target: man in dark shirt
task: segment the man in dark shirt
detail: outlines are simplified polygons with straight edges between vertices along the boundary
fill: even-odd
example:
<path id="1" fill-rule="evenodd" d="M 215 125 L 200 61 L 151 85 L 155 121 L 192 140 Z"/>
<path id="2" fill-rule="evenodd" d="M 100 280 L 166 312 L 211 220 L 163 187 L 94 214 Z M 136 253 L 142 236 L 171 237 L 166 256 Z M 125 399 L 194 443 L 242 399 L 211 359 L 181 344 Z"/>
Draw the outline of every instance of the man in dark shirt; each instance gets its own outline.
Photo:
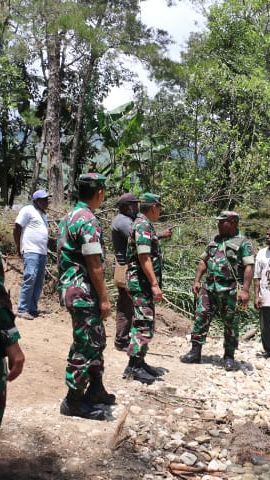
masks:
<path id="1" fill-rule="evenodd" d="M 132 193 L 126 193 L 120 197 L 118 203 L 119 212 L 112 222 L 112 239 L 114 251 L 117 263 L 122 266 L 126 265 L 126 255 L 129 232 L 134 220 L 135 220 L 138 213 L 138 204 L 139 200 Z M 116 328 L 115 347 L 119 350 L 126 350 L 129 344 L 129 334 L 131 326 L 133 313 L 133 303 L 125 287 L 118 286 L 118 296 L 116 310 Z"/>

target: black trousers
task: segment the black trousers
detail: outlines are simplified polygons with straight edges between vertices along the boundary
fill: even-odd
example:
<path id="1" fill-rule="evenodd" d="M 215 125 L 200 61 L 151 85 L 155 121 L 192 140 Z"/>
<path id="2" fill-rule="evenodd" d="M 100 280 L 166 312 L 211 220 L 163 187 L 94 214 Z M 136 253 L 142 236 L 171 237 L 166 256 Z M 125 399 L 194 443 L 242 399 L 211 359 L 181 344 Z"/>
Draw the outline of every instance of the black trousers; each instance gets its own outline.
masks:
<path id="1" fill-rule="evenodd" d="M 122 288 L 118 288 L 118 293 L 119 293 L 117 302 L 116 311 L 116 330 L 115 345 L 120 348 L 127 348 L 129 344 L 130 340 L 129 334 L 131 328 L 134 311 L 133 302 L 126 289 Z"/>
<path id="2" fill-rule="evenodd" d="M 262 307 L 260 310 L 260 325 L 262 342 L 265 352 L 270 354 L 270 307 Z"/>

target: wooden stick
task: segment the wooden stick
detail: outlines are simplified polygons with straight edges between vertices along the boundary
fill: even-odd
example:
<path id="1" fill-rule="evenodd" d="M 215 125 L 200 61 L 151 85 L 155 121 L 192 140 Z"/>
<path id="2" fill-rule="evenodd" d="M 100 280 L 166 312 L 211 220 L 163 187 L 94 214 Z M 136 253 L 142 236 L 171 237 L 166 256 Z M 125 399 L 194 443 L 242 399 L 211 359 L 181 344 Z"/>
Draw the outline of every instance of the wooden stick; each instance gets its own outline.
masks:
<path id="1" fill-rule="evenodd" d="M 170 354 L 166 354 L 154 352 L 147 352 L 148 355 L 151 355 L 165 357 L 174 358 L 174 356 Z"/>
<path id="2" fill-rule="evenodd" d="M 45 271 L 46 269 L 46 273 L 48 273 L 51 278 L 55 281 L 57 282 L 58 280 L 49 270 L 46 266 Z"/>
<path id="3" fill-rule="evenodd" d="M 174 462 L 169 465 L 170 472 L 171 470 L 173 474 L 174 471 L 180 471 L 180 473 L 188 472 L 189 473 L 200 473 L 205 472 L 207 471 L 207 467 L 195 467 L 180 463 L 176 463 Z"/>
<path id="4" fill-rule="evenodd" d="M 193 314 L 179 307 L 172 302 L 163 294 L 163 300 L 174 308 L 178 310 L 182 313 L 186 315 L 193 316 Z"/>
<path id="5" fill-rule="evenodd" d="M 254 328 L 250 330 L 245 333 L 241 338 L 241 340 L 248 340 L 255 336 L 257 333 L 257 328 Z"/>
<path id="6" fill-rule="evenodd" d="M 130 410 L 130 405 L 128 405 L 124 410 L 121 416 L 120 417 L 115 429 L 111 437 L 108 442 L 108 447 L 112 450 L 113 450 L 117 447 L 119 440 L 119 438 L 123 430 L 125 422 L 127 418 L 128 414 Z"/>

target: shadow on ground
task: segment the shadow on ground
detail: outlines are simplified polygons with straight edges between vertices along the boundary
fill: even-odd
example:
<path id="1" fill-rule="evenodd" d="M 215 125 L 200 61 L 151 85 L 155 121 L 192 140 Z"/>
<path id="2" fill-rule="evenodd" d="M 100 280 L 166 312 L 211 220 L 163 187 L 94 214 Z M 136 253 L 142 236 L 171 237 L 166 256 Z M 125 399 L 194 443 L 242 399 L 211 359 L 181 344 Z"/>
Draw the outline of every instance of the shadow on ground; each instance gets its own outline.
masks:
<path id="1" fill-rule="evenodd" d="M 61 472 L 60 460 L 54 452 L 49 452 L 43 455 L 40 455 L 34 458 L 25 458 L 25 456 L 18 456 L 14 457 L 14 453 L 10 452 L 11 454 L 10 458 L 5 458 L 0 460 L 0 476 L 1 480 L 69 480 L 74 477 L 69 474 Z M 2 453 L 2 447 L 1 449 L 1 455 Z"/>
<path id="2" fill-rule="evenodd" d="M 224 368 L 224 362 L 223 358 L 218 355 L 212 355 L 206 356 L 208 355 L 203 355 L 201 361 L 202 364 L 212 364 L 212 365 L 217 367 L 218 368 Z M 236 371 L 243 371 L 244 373 L 249 371 L 253 371 L 253 366 L 250 362 L 240 361 L 235 360 L 235 366 L 233 370 Z"/>
<path id="3" fill-rule="evenodd" d="M 0 432 L 0 480 L 102 480 L 132 480 L 137 477 L 138 472 L 142 473 L 149 472 L 152 466 L 150 461 L 143 459 L 133 442 L 125 442 L 113 452 L 103 448 L 95 448 L 89 441 L 89 450 L 79 449 L 76 445 L 76 435 L 74 435 L 74 444 L 73 448 L 62 438 L 58 445 L 52 447 L 51 440 L 46 437 L 41 430 L 23 432 L 15 437 L 5 431 Z"/>

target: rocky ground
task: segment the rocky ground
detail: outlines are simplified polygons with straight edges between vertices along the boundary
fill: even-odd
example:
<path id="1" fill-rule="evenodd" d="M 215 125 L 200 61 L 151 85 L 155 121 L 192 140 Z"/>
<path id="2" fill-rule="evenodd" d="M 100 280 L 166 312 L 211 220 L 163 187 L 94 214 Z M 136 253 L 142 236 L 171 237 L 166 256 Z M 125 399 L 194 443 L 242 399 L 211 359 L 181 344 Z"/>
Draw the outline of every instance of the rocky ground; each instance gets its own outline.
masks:
<path id="1" fill-rule="evenodd" d="M 137 382 L 122 380 L 122 374 L 127 362 L 126 354 L 114 350 L 114 316 L 110 317 L 107 323 L 108 346 L 105 355 L 106 370 L 105 381 L 107 388 L 117 395 L 117 404 L 107 411 L 108 421 L 102 422 L 63 417 L 59 413 L 59 405 L 66 392 L 63 378 L 66 357 L 71 339 L 70 321 L 66 312 L 59 307 L 56 299 L 51 295 L 42 298 L 43 315 L 33 321 L 18 319 L 17 323 L 22 335 L 21 343 L 27 358 L 23 375 L 8 386 L 8 405 L 0 435 L 0 480 L 72 480 L 125 480 L 141 478 L 145 480 L 172 479 L 199 479 L 270 480 L 270 412 L 268 408 L 270 391 L 269 379 L 270 361 L 261 356 L 261 345 L 258 338 L 241 342 L 237 355 L 237 364 L 234 372 L 225 372 L 222 364 L 222 338 L 211 337 L 203 351 L 203 362 L 199 365 L 186 365 L 179 362 L 179 355 L 185 353 L 189 347 L 186 335 L 189 329 L 189 322 L 163 306 L 158 311 L 157 333 L 151 346 L 148 363 L 168 369 L 166 375 L 152 386 L 144 386 Z M 6 275 L 13 299 L 17 299 L 20 274 L 11 269 Z"/>

